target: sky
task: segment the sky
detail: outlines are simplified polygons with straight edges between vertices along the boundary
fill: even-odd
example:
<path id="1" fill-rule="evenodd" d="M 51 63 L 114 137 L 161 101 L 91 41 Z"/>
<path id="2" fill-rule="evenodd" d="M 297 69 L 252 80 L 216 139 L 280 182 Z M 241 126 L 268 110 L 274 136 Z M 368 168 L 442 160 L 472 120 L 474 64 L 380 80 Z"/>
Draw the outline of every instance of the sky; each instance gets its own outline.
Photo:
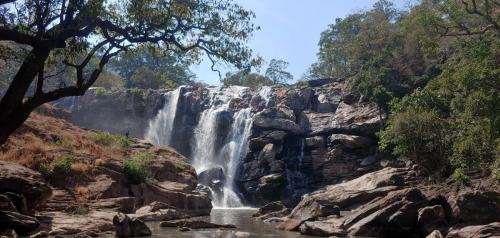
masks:
<path id="1" fill-rule="evenodd" d="M 256 15 L 254 21 L 255 25 L 260 26 L 260 30 L 256 31 L 247 44 L 253 50 L 255 54 L 263 58 L 267 63 L 272 59 L 280 59 L 290 62 L 288 71 L 292 73 L 295 80 L 300 79 L 307 71 L 310 65 L 316 61 L 316 57 L 320 35 L 336 18 L 342 18 L 351 13 L 363 10 L 368 10 L 378 0 L 235 0 L 241 5 L 247 9 L 252 10 Z M 191 69 L 196 75 L 198 80 L 211 85 L 217 85 L 221 83 L 217 72 L 211 71 L 208 59 L 205 59 L 201 64 L 192 66 Z M 394 0 L 395 5 L 399 8 L 405 7 L 407 0 Z M 218 66 L 223 75 L 228 71 L 235 70 L 230 67 Z M 263 69 L 267 67 L 265 63 Z"/>

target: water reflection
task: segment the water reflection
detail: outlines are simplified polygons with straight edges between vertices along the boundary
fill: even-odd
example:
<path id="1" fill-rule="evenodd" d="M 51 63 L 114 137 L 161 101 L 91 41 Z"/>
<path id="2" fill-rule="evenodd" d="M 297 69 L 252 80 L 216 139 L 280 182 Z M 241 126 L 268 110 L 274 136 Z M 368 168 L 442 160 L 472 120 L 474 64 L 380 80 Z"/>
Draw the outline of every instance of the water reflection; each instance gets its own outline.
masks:
<path id="1" fill-rule="evenodd" d="M 257 210 L 253 209 L 244 208 L 240 209 L 213 209 L 210 217 L 203 217 L 201 219 L 215 223 L 222 224 L 235 224 L 239 229 L 216 229 L 196 230 L 185 232 L 181 232 L 174 228 L 163 228 L 159 226 L 159 223 L 148 223 L 153 231 L 153 237 L 185 238 L 235 238 L 246 237 L 259 238 L 263 237 L 284 238 L 305 238 L 311 236 L 306 236 L 293 232 L 281 231 L 274 228 L 275 224 L 268 224 L 253 218 L 252 215 Z M 238 234 L 243 236 L 237 236 Z"/>

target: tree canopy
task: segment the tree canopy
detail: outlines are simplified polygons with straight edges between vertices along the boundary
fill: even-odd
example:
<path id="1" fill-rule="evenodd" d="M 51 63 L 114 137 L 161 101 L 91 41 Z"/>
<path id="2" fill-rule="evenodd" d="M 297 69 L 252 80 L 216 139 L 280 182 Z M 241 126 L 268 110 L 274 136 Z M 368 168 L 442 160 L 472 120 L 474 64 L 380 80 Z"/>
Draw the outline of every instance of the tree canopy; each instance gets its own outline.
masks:
<path id="1" fill-rule="evenodd" d="M 170 54 L 190 60 L 198 60 L 203 53 L 214 63 L 222 60 L 233 64 L 238 68 L 247 69 L 255 63 L 249 50 L 245 45 L 245 41 L 256 28 L 251 21 L 255 15 L 229 0 L 151 0 L 108 1 L 96 0 L 36 0 L 32 1 L 2 0 L 0 4 L 0 41 L 11 41 L 27 47 L 28 52 L 17 69 L 0 103 L 0 144 L 5 142 L 8 136 L 26 120 L 32 110 L 44 103 L 68 96 L 82 95 L 97 79 L 107 63 L 114 57 L 123 52 L 142 46 L 153 46 L 163 51 L 165 55 Z M 64 71 L 73 71 L 75 76 L 74 81 L 53 90 L 45 91 L 44 86 L 52 75 L 59 74 Z M 26 95 L 31 84 L 36 85 L 33 94 Z M 96 64 L 90 63 L 94 58 L 98 59 Z"/>
<path id="2" fill-rule="evenodd" d="M 293 80 L 293 75 L 289 72 L 287 70 L 289 63 L 283 60 L 272 59 L 269 63 L 264 75 L 258 73 L 245 71 L 246 70 L 235 72 L 230 72 L 226 74 L 225 78 L 221 79 L 224 85 L 235 85 L 251 87 L 256 87 L 269 85 L 276 84 L 285 84 Z"/>
<path id="3" fill-rule="evenodd" d="M 406 11 L 397 10 L 389 1 L 382 0 L 376 3 L 371 10 L 356 13 L 335 21 L 321 36 L 318 62 L 311 66 L 310 77 L 334 77 L 346 80 L 353 89 L 391 114 L 387 126 L 380 134 L 380 148 L 398 155 L 408 157 L 432 173 L 440 172 L 445 175 L 453 172 L 456 178 L 465 179 L 467 171 L 478 169 L 500 175 L 500 109 L 499 105 L 500 75 L 499 22 L 500 4 L 493 0 L 423 0 Z"/>
<path id="4" fill-rule="evenodd" d="M 190 84 L 194 79 L 194 75 L 189 69 L 189 62 L 184 61 L 174 55 L 170 54 L 165 55 L 160 49 L 141 47 L 133 51 L 124 52 L 110 62 L 109 66 L 110 70 L 114 71 L 124 79 L 125 88 L 147 88 L 151 89 L 168 88 L 178 87 L 177 86 Z"/>

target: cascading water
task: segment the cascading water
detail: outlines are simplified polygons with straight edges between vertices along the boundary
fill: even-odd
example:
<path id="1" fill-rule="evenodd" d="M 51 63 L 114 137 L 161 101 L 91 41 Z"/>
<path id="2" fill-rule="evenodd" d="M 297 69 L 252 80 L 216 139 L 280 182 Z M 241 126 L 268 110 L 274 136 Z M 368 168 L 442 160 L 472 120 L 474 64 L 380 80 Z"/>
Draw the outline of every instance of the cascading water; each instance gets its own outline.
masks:
<path id="1" fill-rule="evenodd" d="M 178 101 L 181 93 L 182 87 L 178 87 L 176 90 L 165 93 L 164 97 L 166 102 L 163 108 L 161 109 L 153 120 L 149 122 L 149 125 L 145 135 L 145 139 L 150 142 L 156 145 L 170 145 L 170 143 L 173 127 L 176 114 Z"/>
<path id="2" fill-rule="evenodd" d="M 227 208 L 242 207 L 243 204 L 234 187 L 234 179 L 238 164 L 246 152 L 247 140 L 250 134 L 252 121 L 250 108 L 241 109 L 233 113 L 231 126 L 220 147 L 217 143 L 217 138 L 225 135 L 219 135 L 220 129 L 218 127 L 220 118 L 222 114 L 228 112 L 231 99 L 237 98 L 241 98 L 248 89 L 244 87 L 231 86 L 226 88 L 215 88 L 210 90 L 210 103 L 209 108 L 204 111 L 201 116 L 195 131 L 195 136 L 193 152 L 193 165 L 198 173 L 215 168 L 222 168 L 225 176 L 225 181 L 221 191 L 215 191 L 211 189 L 214 207 L 222 207 Z"/>
<path id="3" fill-rule="evenodd" d="M 222 207 L 240 207 L 243 205 L 234 190 L 234 181 L 237 169 L 237 167 L 241 161 L 242 157 L 246 154 L 248 138 L 251 132 L 252 121 L 250 108 L 246 108 L 235 113 L 234 120 L 232 127 L 225 144 L 221 151 L 220 157 L 226 157 L 227 162 L 226 181 L 224 185 L 224 190 L 222 198 Z"/>

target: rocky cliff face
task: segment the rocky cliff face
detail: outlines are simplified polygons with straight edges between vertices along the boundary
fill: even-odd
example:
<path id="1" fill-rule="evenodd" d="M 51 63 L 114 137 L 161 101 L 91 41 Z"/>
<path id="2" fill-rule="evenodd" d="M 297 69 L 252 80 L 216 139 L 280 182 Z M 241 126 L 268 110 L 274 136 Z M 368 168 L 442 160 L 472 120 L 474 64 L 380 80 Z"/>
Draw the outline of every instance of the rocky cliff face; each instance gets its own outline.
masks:
<path id="1" fill-rule="evenodd" d="M 145 131 L 148 126 L 148 122 L 153 118 L 164 103 L 163 91 L 145 90 L 139 90 L 107 91 L 102 88 L 90 88 L 84 96 L 65 98 L 54 103 L 55 106 L 64 108 L 71 112 L 70 120 L 77 125 L 88 128 L 107 131 L 118 134 L 124 134 L 128 131 L 132 137 L 143 138 Z"/>
<path id="2" fill-rule="evenodd" d="M 200 146 L 213 146 L 210 150 L 209 160 L 237 161 L 236 170 L 233 176 L 235 190 L 247 202 L 253 205 L 260 205 L 272 201 L 281 200 L 290 205 L 298 203 L 302 195 L 326 184 L 335 183 L 358 176 L 377 168 L 376 143 L 374 135 L 380 124 L 380 118 L 376 106 L 367 102 L 347 89 L 345 83 L 332 80 L 316 80 L 288 87 L 280 86 L 265 87 L 260 89 L 184 87 L 179 89 L 180 93 L 175 104 L 174 116 L 170 119 L 173 127 L 169 135 L 156 135 L 173 138 L 168 144 L 187 157 L 196 160 L 196 151 L 200 152 Z M 152 128 L 151 121 L 156 118 L 172 98 L 163 92 L 157 91 L 141 91 L 131 90 L 106 94 L 100 94 L 94 89 L 81 98 L 65 100 L 62 104 L 72 111 L 72 121 L 78 125 L 121 133 L 130 130 L 132 136 L 142 138 L 149 133 Z M 242 109 L 250 111 L 251 126 L 240 158 L 222 158 L 227 156 L 224 152 L 234 137 L 237 117 L 242 115 Z M 214 140 L 208 145 L 197 143 L 198 137 L 202 130 L 201 124 L 214 124 L 209 128 Z M 227 173 L 228 168 L 223 166 L 222 173 Z"/>

